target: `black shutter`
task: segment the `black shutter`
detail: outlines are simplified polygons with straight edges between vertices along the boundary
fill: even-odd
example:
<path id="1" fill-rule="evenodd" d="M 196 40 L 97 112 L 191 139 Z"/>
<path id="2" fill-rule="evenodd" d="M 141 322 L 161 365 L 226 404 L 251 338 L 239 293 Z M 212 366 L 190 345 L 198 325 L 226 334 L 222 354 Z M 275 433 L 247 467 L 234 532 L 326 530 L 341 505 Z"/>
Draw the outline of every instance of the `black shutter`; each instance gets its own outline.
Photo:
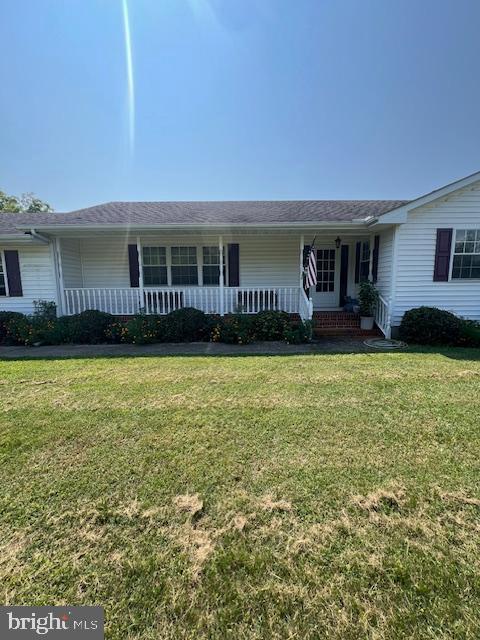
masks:
<path id="1" fill-rule="evenodd" d="M 235 287 L 239 286 L 239 244 L 233 243 L 228 245 L 228 286 Z"/>
<path id="2" fill-rule="evenodd" d="M 129 269 L 130 277 L 130 286 L 139 288 L 139 259 L 137 245 L 135 244 L 129 244 L 128 247 Z"/>
<path id="3" fill-rule="evenodd" d="M 16 250 L 5 250 L 4 253 L 5 262 L 9 296 L 14 297 L 19 297 L 23 296 L 21 277 L 20 271 L 18 251 Z"/>
<path id="4" fill-rule="evenodd" d="M 348 280 L 348 269 L 349 247 L 348 245 L 342 245 L 341 248 L 340 278 L 340 297 L 339 301 L 340 307 L 344 307 L 347 294 Z"/>
<path id="5" fill-rule="evenodd" d="M 355 283 L 359 283 L 360 281 L 360 269 L 361 247 L 361 242 L 357 242 L 356 244 L 355 265 Z"/>
<path id="6" fill-rule="evenodd" d="M 448 281 L 450 264 L 450 258 L 453 230 L 450 228 L 437 228 L 436 247 L 433 278 L 434 281 Z"/>
<path id="7" fill-rule="evenodd" d="M 380 236 L 376 234 L 374 238 L 374 243 L 372 261 L 372 279 L 373 283 L 377 283 L 378 271 L 379 252 Z"/>

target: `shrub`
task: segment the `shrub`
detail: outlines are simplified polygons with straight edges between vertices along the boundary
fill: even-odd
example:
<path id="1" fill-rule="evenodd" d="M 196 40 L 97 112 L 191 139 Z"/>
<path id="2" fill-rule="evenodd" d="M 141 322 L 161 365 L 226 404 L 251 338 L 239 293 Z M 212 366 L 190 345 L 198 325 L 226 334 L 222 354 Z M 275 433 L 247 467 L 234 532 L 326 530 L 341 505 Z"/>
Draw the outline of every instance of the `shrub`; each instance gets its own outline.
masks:
<path id="1" fill-rule="evenodd" d="M 400 335 L 401 339 L 412 343 L 432 345 L 453 345 L 458 344 L 462 330 L 463 321 L 452 313 L 432 307 L 423 306 L 407 311 L 403 316 L 400 327 Z"/>
<path id="2" fill-rule="evenodd" d="M 9 334 L 8 327 L 11 321 L 19 321 L 27 317 L 23 314 L 18 312 L 8 311 L 2 311 L 0 314 L 0 344 L 11 344 L 14 342 L 11 335 Z"/>
<path id="3" fill-rule="evenodd" d="M 107 341 L 107 331 L 109 327 L 115 320 L 114 316 L 104 312 L 93 310 L 88 310 L 78 314 L 70 316 L 68 321 L 70 336 L 70 342 L 77 343 L 84 343 L 97 344 Z"/>
<path id="4" fill-rule="evenodd" d="M 221 342 L 229 344 L 248 344 L 252 342 L 256 339 L 254 322 L 255 322 L 254 316 L 239 314 L 233 314 L 222 319 L 218 319 L 211 334 L 211 340 L 214 342 Z"/>
<path id="5" fill-rule="evenodd" d="M 120 320 L 115 320 L 106 328 L 105 333 L 105 337 L 107 342 L 115 344 L 118 344 L 126 341 L 127 334 L 126 321 L 118 319 Z"/>
<path id="6" fill-rule="evenodd" d="M 313 328 L 311 320 L 298 323 L 297 325 L 290 324 L 285 333 L 284 340 L 289 344 L 299 344 L 306 343 L 310 342 L 312 338 Z"/>
<path id="7" fill-rule="evenodd" d="M 474 347 L 480 347 L 480 323 L 476 321 L 470 320 L 462 320 L 459 339 L 459 343 L 463 346 Z"/>
<path id="8" fill-rule="evenodd" d="M 37 318 L 47 321 L 52 321 L 56 320 L 57 316 L 57 309 L 55 301 L 35 300 L 33 302 L 34 311 L 33 315 Z"/>
<path id="9" fill-rule="evenodd" d="M 264 311 L 254 315 L 254 327 L 255 339 L 260 340 L 270 341 L 277 340 L 284 340 L 287 332 L 291 326 L 290 316 L 286 313 L 281 311 Z"/>
<path id="10" fill-rule="evenodd" d="M 135 316 L 127 321 L 124 325 L 123 332 L 121 329 L 121 340 L 135 344 L 149 344 L 162 341 L 165 334 L 165 318 L 161 316 L 149 316 L 140 314 Z"/>
<path id="11" fill-rule="evenodd" d="M 359 292 L 360 315 L 363 317 L 371 317 L 375 315 L 376 306 L 378 301 L 378 292 L 374 284 L 369 281 L 364 281 L 360 283 Z"/>
<path id="12" fill-rule="evenodd" d="M 33 325 L 32 318 L 23 314 L 19 314 L 19 317 L 15 317 L 6 323 L 7 339 L 10 344 L 31 346 L 38 341 L 37 335 Z"/>
<path id="13" fill-rule="evenodd" d="M 165 318 L 165 324 L 164 341 L 171 342 L 189 342 L 209 340 L 212 329 L 214 324 L 214 320 L 203 312 L 194 308 L 187 307 L 170 312 Z"/>
<path id="14" fill-rule="evenodd" d="M 66 316 L 62 316 L 54 320 L 49 320 L 40 322 L 33 317 L 33 324 L 36 329 L 37 342 L 41 342 L 50 345 L 63 344 L 72 342 L 72 335 L 70 317 Z"/>

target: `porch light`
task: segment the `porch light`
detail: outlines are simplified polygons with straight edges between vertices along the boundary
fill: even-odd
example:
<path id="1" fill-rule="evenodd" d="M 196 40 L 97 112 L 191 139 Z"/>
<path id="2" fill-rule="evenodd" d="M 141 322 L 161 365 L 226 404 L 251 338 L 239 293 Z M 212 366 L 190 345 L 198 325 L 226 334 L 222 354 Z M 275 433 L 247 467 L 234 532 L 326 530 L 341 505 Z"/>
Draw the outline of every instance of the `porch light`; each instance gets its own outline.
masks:
<path id="1" fill-rule="evenodd" d="M 335 240 L 335 245 L 337 249 L 340 248 L 341 244 L 341 239 L 338 235 L 337 238 Z"/>

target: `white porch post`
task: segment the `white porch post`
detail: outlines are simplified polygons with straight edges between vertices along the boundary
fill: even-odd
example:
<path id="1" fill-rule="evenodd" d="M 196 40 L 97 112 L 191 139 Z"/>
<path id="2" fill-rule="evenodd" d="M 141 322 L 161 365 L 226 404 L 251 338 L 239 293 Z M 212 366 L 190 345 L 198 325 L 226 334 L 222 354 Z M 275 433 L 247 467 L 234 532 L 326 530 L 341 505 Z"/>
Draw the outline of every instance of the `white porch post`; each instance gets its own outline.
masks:
<path id="1" fill-rule="evenodd" d="M 224 278 L 223 259 L 224 251 L 223 236 L 219 236 L 219 297 L 220 315 L 223 316 L 224 314 L 224 291 Z"/>
<path id="2" fill-rule="evenodd" d="M 60 315 L 67 315 L 68 310 L 66 302 L 65 289 L 62 264 L 61 249 L 60 238 L 56 237 L 55 240 L 55 249 L 56 259 L 58 270 L 58 277 L 60 292 L 60 298 L 61 304 Z"/>
<path id="3" fill-rule="evenodd" d="M 371 283 L 373 280 L 373 257 L 374 239 L 374 235 L 371 235 L 369 239 L 369 270 L 368 279 Z"/>
<path id="4" fill-rule="evenodd" d="M 142 251 L 141 240 L 138 235 L 136 239 L 138 257 L 139 279 L 139 288 L 138 292 L 139 298 L 139 310 L 144 307 L 144 292 L 143 269 L 143 260 Z"/>
<path id="5" fill-rule="evenodd" d="M 303 288 L 303 284 L 304 262 L 304 256 L 303 258 L 304 250 L 304 235 L 301 235 L 300 240 L 300 254 L 299 258 L 300 272 L 300 280 L 299 285 L 301 290 Z"/>

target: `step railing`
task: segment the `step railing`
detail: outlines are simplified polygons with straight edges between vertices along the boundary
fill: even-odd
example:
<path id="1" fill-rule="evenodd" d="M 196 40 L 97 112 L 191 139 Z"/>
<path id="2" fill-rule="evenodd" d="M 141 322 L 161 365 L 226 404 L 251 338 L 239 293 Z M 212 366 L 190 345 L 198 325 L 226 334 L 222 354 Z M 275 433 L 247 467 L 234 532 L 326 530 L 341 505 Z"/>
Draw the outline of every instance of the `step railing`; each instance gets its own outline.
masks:
<path id="1" fill-rule="evenodd" d="M 379 295 L 376 307 L 375 316 L 375 322 L 386 338 L 390 338 L 391 334 L 391 315 L 390 302 L 386 299 L 383 296 Z"/>
<path id="2" fill-rule="evenodd" d="M 299 307 L 298 311 L 300 318 L 304 321 L 308 321 L 312 319 L 313 315 L 313 301 L 307 297 L 303 287 L 299 289 Z"/>

